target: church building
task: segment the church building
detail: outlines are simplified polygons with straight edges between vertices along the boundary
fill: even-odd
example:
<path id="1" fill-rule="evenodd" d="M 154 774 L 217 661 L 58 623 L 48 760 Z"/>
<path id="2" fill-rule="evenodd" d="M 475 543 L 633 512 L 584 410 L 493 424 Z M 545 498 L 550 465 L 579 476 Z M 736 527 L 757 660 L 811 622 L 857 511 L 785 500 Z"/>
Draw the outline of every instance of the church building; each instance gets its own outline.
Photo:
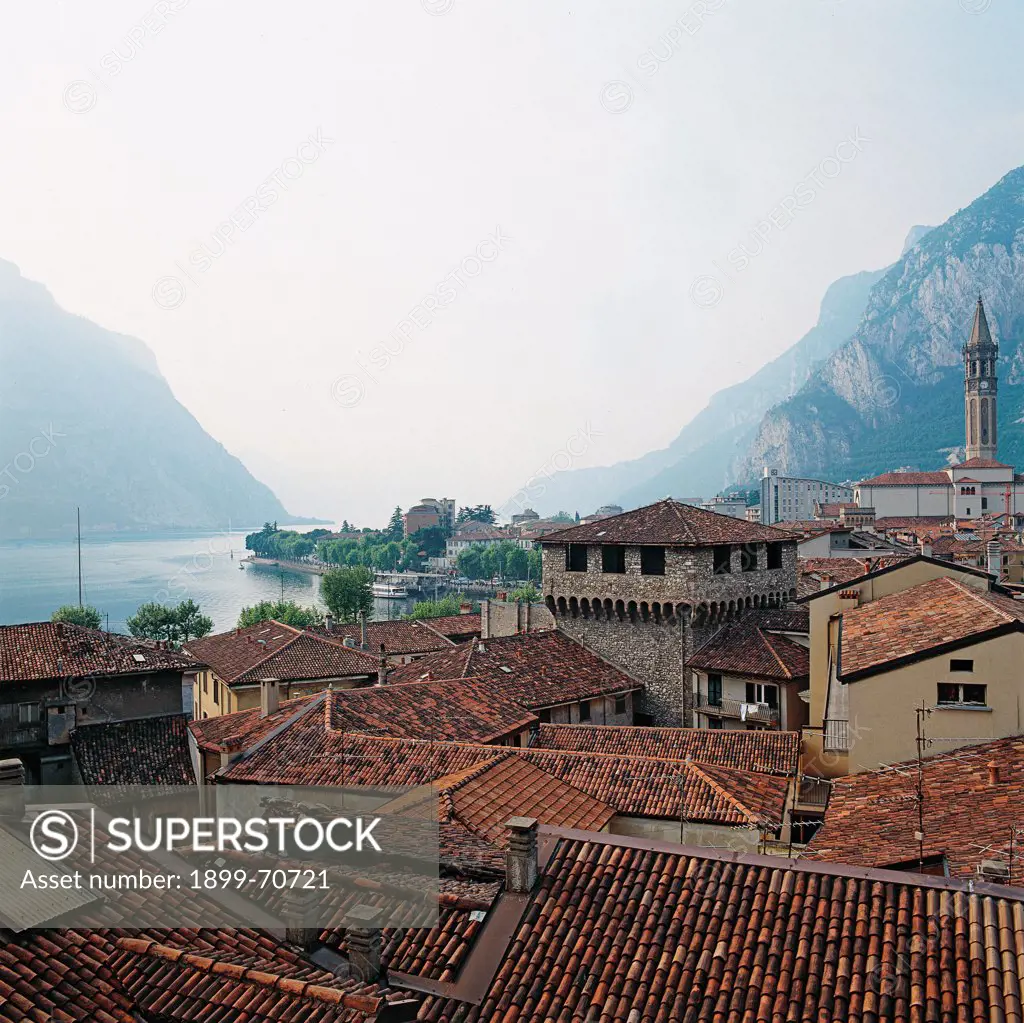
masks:
<path id="1" fill-rule="evenodd" d="M 965 375 L 965 461 L 941 470 L 921 472 L 902 471 L 890 472 L 860 482 L 855 488 L 855 501 L 861 507 L 874 507 L 876 519 L 891 517 L 924 517 L 974 519 L 986 515 L 1024 516 L 1024 476 L 1016 475 L 1013 467 L 997 460 L 997 368 L 998 346 L 992 338 L 982 300 L 979 295 L 970 337 L 962 350 Z"/>

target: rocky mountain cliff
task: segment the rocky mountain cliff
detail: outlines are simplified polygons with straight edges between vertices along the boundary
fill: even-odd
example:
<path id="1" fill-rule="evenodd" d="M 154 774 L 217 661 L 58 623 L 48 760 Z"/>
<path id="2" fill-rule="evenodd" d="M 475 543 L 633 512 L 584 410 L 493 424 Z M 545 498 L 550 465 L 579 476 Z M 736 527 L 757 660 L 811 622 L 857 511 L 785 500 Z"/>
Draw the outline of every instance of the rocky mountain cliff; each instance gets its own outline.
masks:
<path id="1" fill-rule="evenodd" d="M 98 531 L 225 528 L 287 519 L 287 513 L 273 493 L 207 433 L 173 395 L 148 348 L 138 339 L 116 334 L 61 309 L 42 285 L 26 280 L 14 265 L 0 260 L 0 538 L 34 538 L 65 534 L 74 528 L 76 504 L 82 507 L 83 527 Z"/>
<path id="2" fill-rule="evenodd" d="M 766 461 L 792 472 L 850 480 L 904 465 L 916 468 L 935 468 L 957 456 L 964 441 L 961 348 L 967 339 L 977 295 L 983 295 L 993 335 L 1000 345 L 1000 458 L 1022 465 L 1024 432 L 1021 415 L 1024 387 L 1024 167 L 1005 175 L 992 189 L 917 241 L 871 290 L 863 318 L 850 339 L 836 350 L 793 397 L 771 409 L 764 417 L 746 455 L 733 469 L 734 479 L 752 478 Z"/>

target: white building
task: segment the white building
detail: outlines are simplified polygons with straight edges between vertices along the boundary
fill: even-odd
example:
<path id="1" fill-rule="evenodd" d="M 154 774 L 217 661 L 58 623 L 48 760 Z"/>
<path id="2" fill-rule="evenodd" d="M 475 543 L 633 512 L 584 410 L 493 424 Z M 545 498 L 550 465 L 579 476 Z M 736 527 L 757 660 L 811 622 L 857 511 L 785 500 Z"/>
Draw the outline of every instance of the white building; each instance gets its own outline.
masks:
<path id="1" fill-rule="evenodd" d="M 782 521 L 799 521 L 814 518 L 815 504 L 835 504 L 854 501 L 854 488 L 816 479 L 785 476 L 776 468 L 765 466 L 761 482 L 761 524 L 771 524 Z"/>
<path id="2" fill-rule="evenodd" d="M 735 497 L 716 496 L 705 502 L 700 506 L 705 510 L 740 519 L 745 519 L 747 506 L 745 496 Z"/>

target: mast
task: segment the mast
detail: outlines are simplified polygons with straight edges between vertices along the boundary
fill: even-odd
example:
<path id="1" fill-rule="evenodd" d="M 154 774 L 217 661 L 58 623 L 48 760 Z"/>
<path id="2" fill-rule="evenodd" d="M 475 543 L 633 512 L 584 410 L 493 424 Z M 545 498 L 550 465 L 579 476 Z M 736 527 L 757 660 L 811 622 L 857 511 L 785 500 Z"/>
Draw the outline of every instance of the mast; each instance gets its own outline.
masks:
<path id="1" fill-rule="evenodd" d="M 78 605 L 80 609 L 83 605 L 82 596 L 82 567 L 81 544 L 81 534 L 80 507 L 76 507 L 77 533 L 77 551 L 78 573 Z"/>

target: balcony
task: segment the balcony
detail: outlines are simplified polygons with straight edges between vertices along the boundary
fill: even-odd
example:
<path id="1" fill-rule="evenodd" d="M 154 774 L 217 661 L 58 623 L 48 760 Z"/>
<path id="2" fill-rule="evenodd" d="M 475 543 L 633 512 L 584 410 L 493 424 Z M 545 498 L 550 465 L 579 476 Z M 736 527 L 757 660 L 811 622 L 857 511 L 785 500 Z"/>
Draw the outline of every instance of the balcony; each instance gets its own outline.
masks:
<path id="1" fill-rule="evenodd" d="M 709 716 L 725 718 L 778 727 L 780 720 L 779 710 L 763 703 L 752 703 L 724 698 L 716 703 L 709 702 L 707 696 L 703 693 L 697 700 L 696 712 Z"/>

